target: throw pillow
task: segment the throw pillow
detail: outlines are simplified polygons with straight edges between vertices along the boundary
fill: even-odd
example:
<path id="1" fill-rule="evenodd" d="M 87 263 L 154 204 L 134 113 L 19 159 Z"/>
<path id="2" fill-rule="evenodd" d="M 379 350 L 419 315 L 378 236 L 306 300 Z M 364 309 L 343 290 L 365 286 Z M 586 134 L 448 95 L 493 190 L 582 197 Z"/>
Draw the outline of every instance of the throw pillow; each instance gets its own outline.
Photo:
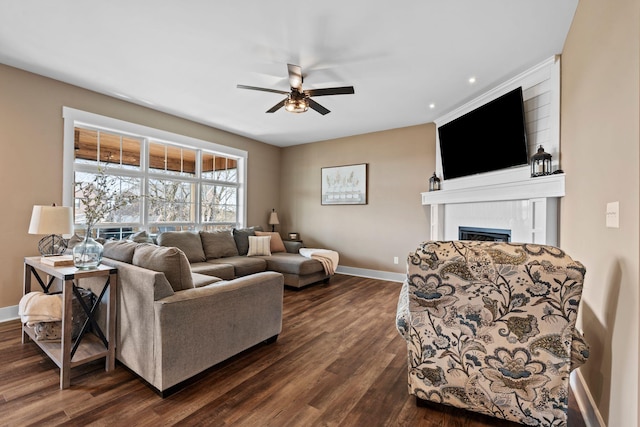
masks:
<path id="1" fill-rule="evenodd" d="M 135 249 L 138 244 L 134 242 L 125 240 L 115 241 L 116 240 L 110 241 L 105 242 L 103 249 L 103 256 L 114 260 L 131 264 L 132 262 Z"/>
<path id="2" fill-rule="evenodd" d="M 80 236 L 76 233 L 67 241 L 67 247 L 68 249 L 72 249 L 73 247 L 79 243 L 84 241 L 84 237 Z"/>
<path id="3" fill-rule="evenodd" d="M 190 266 L 186 256 L 181 250 L 175 247 L 162 247 L 150 244 L 138 244 L 134 252 L 133 265 L 155 271 L 164 273 L 166 278 L 174 291 L 178 291 L 194 287 Z"/>
<path id="4" fill-rule="evenodd" d="M 188 231 L 173 231 L 169 232 L 164 232 L 157 236 L 158 245 L 168 247 L 176 247 L 183 251 L 190 263 L 201 262 L 207 261 L 206 259 L 199 233 L 196 233 Z"/>
<path id="5" fill-rule="evenodd" d="M 247 256 L 271 256 L 270 245 L 271 236 L 249 236 L 248 239 L 249 243 L 249 247 L 248 251 Z"/>
<path id="6" fill-rule="evenodd" d="M 255 236 L 271 236 L 270 245 L 270 249 L 271 253 L 286 252 L 286 249 L 279 233 L 277 232 L 271 232 L 255 231 Z"/>
<path id="7" fill-rule="evenodd" d="M 249 246 L 248 237 L 255 235 L 255 231 L 262 231 L 262 227 L 258 226 L 257 227 L 253 227 L 238 229 L 233 228 L 233 234 L 236 244 L 239 255 L 247 255 Z"/>
<path id="8" fill-rule="evenodd" d="M 206 259 L 215 259 L 225 257 L 239 256 L 234 237 L 229 229 L 224 231 L 216 231 L 210 232 L 204 231 L 200 231 L 200 236 Z"/>
<path id="9" fill-rule="evenodd" d="M 137 232 L 129 236 L 127 239 L 128 240 L 138 243 L 153 243 L 153 239 L 149 236 L 145 230 L 144 230 Z"/>

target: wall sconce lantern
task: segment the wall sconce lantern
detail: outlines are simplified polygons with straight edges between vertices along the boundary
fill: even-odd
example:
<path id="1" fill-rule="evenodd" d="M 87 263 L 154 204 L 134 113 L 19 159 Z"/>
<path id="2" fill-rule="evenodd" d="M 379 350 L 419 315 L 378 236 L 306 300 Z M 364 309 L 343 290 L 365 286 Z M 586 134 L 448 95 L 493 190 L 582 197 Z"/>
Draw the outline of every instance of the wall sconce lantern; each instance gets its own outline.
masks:
<path id="1" fill-rule="evenodd" d="M 531 161 L 531 176 L 534 177 L 542 176 L 551 174 L 551 160 L 552 156 L 548 153 L 544 152 L 544 148 L 540 145 L 536 154 L 532 156 Z"/>
<path id="2" fill-rule="evenodd" d="M 429 183 L 429 191 L 437 191 L 441 189 L 441 180 L 436 176 L 435 171 L 431 177 L 430 176 Z"/>

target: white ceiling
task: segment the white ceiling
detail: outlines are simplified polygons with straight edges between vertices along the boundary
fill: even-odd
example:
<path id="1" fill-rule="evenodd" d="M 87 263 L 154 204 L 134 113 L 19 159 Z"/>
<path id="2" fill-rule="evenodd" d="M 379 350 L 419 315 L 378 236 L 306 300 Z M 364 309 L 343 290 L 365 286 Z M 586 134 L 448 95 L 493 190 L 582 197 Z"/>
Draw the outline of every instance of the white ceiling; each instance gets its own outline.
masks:
<path id="1" fill-rule="evenodd" d="M 82 0 L 0 0 L 0 62 L 275 145 L 287 146 L 407 126 L 428 123 L 509 78 L 561 51 L 579 0 L 324 0 L 320 1 L 290 0 L 205 0 L 173 1 L 112 0 L 99 2 Z M 237 84 L 288 90 L 287 62 L 302 66 L 305 89 L 352 85 L 356 94 L 315 98 L 332 113 L 323 116 L 312 110 L 302 114 L 291 114 L 282 109 L 272 115 L 264 112 L 284 98 L 279 94 L 236 89 Z M 467 82 L 473 75 L 477 83 Z"/>

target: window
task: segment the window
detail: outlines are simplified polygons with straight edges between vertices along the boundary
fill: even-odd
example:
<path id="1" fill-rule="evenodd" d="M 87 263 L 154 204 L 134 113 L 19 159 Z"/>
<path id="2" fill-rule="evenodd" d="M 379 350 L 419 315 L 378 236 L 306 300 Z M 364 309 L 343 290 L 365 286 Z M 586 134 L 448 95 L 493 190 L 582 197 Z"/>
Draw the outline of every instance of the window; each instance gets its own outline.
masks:
<path id="1" fill-rule="evenodd" d="M 170 230 L 209 230 L 244 226 L 246 213 L 246 152 L 232 148 L 64 107 L 63 116 L 65 120 L 64 185 L 63 199 L 66 206 L 74 206 L 76 230 L 84 230 L 84 212 L 81 194 L 75 190 L 73 183 L 91 183 L 101 171 L 106 175 L 109 187 L 121 193 L 138 196 L 136 201 L 112 213 L 95 227 L 94 235 L 107 238 L 123 238 L 142 229 L 152 234 Z"/>

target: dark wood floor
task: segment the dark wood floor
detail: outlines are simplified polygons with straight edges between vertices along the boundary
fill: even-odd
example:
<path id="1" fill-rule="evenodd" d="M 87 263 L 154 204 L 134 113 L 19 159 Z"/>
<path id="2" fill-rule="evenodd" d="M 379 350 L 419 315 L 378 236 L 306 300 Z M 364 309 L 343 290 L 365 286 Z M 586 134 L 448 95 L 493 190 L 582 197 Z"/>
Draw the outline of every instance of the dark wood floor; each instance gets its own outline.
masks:
<path id="1" fill-rule="evenodd" d="M 137 426 L 182 425 L 257 426 L 514 426 L 510 423 L 442 406 L 417 407 L 413 398 L 407 394 L 406 375 L 406 347 L 394 327 L 396 303 L 400 287 L 399 283 L 337 275 L 327 284 L 321 284 L 298 291 L 285 290 L 283 332 L 275 344 L 258 346 L 211 369 L 196 380 L 163 400 L 133 374 L 119 364 L 111 374 L 104 371 L 104 363 L 95 362 L 72 370 L 70 389 L 59 390 L 59 369 L 32 343 L 21 345 L 19 321 L 0 323 L 0 425 L 18 426 L 37 425 L 83 425 Z M 569 427 L 583 427 L 584 423 L 572 396 L 570 403 Z"/>

